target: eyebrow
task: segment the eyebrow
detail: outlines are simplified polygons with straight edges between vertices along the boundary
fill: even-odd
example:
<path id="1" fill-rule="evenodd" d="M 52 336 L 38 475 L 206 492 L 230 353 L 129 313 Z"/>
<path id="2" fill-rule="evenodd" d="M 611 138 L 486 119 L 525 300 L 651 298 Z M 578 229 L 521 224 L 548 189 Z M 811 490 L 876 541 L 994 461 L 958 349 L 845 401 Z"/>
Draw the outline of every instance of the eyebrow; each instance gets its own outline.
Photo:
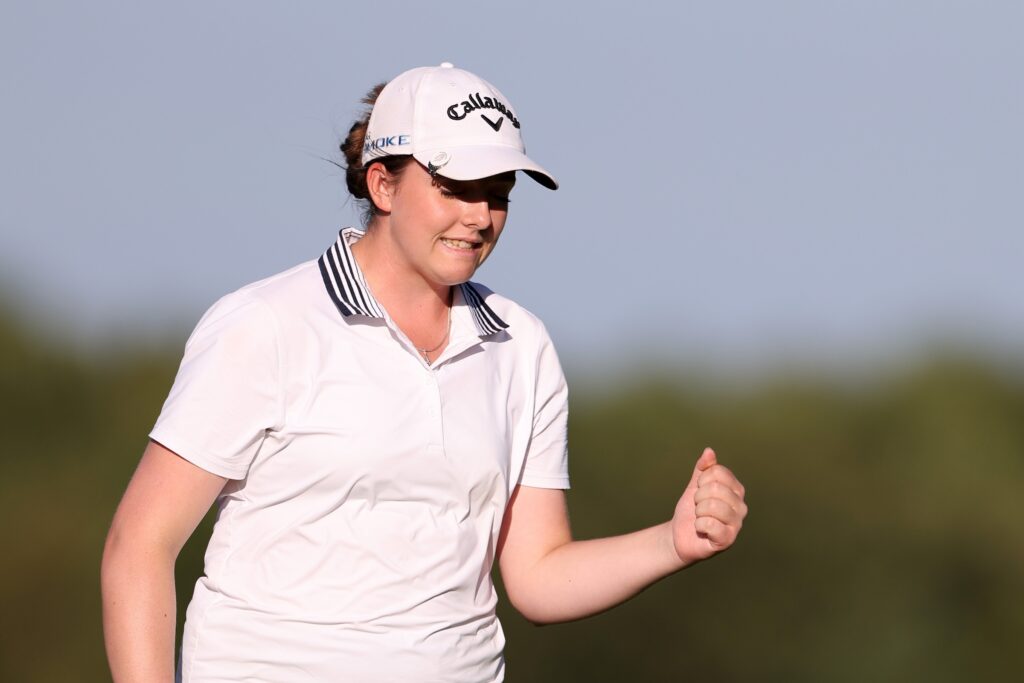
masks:
<path id="1" fill-rule="evenodd" d="M 508 186 L 513 187 L 516 183 L 517 178 L 514 172 L 509 172 L 510 175 L 502 174 L 485 179 L 483 180 L 488 185 Z"/>
<path id="2" fill-rule="evenodd" d="M 442 184 L 451 189 L 457 189 L 466 190 L 476 188 L 483 190 L 487 190 L 495 188 L 507 188 L 510 190 L 516 185 L 516 177 L 513 171 L 508 175 L 502 174 L 481 179 L 469 180 L 459 180 L 438 176 L 434 180 L 435 184 Z"/>

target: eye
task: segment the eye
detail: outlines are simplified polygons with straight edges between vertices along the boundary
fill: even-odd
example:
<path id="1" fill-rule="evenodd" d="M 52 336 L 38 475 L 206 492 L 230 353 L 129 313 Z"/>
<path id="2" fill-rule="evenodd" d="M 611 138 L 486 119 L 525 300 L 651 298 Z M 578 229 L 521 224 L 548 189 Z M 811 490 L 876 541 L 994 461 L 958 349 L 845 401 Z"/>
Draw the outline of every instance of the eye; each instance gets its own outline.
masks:
<path id="1" fill-rule="evenodd" d="M 490 201 L 497 204 L 506 205 L 511 202 L 510 195 L 513 188 L 512 184 L 508 183 L 495 183 L 488 190 L 488 196 Z"/>
<path id="2" fill-rule="evenodd" d="M 467 192 L 467 189 L 465 185 L 454 181 L 447 180 L 442 182 L 435 182 L 436 186 L 444 197 L 452 198 L 465 196 Z"/>
<path id="3" fill-rule="evenodd" d="M 499 207 L 506 207 L 511 201 L 509 196 L 512 188 L 507 183 L 493 184 L 485 184 L 478 181 L 474 182 L 463 182 L 446 179 L 442 181 L 435 180 L 434 184 L 444 198 L 459 199 L 472 202 L 485 201 L 489 204 Z"/>

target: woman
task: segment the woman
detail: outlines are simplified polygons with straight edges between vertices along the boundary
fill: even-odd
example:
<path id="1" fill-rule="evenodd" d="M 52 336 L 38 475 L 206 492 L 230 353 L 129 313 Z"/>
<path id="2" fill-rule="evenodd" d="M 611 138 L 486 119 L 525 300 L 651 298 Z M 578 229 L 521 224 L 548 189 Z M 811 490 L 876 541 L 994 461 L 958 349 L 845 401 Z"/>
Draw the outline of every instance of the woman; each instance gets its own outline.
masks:
<path id="1" fill-rule="evenodd" d="M 182 681 L 497 681 L 503 679 L 503 643 L 489 571 L 497 558 L 510 601 L 535 623 L 571 620 L 599 612 L 627 599 L 654 581 L 731 546 L 746 514 L 742 486 L 708 448 L 700 457 L 670 522 L 624 536 L 573 542 L 565 506 L 567 388 L 544 325 L 518 305 L 470 281 L 503 232 L 516 170 L 555 190 L 555 179 L 524 153 L 520 120 L 506 98 L 485 80 L 447 64 L 405 72 L 366 98 L 372 112 L 354 125 L 344 143 L 348 188 L 368 205 L 367 230 L 346 229 L 320 258 L 227 295 L 207 312 L 188 341 L 178 376 L 113 521 L 103 559 L 104 629 L 114 681 L 172 681 L 174 624 L 173 565 L 178 552 L 212 503 L 218 502 L 218 518 L 188 612 L 178 674 Z"/>

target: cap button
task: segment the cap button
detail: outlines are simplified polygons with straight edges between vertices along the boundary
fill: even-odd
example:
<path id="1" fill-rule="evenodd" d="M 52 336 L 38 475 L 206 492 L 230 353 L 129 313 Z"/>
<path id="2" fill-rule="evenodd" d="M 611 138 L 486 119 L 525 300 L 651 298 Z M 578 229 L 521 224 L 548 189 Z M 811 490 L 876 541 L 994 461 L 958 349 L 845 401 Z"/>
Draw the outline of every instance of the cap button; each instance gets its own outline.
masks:
<path id="1" fill-rule="evenodd" d="M 445 61 L 447 62 L 443 62 L 440 64 L 440 68 L 444 68 L 449 69 L 453 68 L 454 65 L 450 62 Z"/>

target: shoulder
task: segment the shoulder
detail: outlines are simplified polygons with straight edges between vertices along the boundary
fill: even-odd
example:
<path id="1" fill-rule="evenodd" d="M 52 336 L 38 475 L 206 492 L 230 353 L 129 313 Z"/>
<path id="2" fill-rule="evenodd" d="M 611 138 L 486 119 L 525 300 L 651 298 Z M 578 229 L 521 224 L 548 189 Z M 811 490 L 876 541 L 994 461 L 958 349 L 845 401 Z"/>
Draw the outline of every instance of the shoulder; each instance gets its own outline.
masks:
<path id="1" fill-rule="evenodd" d="M 316 260 L 309 260 L 284 271 L 246 285 L 224 297 L 244 301 L 259 301 L 275 311 L 284 311 L 326 300 L 324 283 Z"/>
<path id="2" fill-rule="evenodd" d="M 315 260 L 305 262 L 285 271 L 246 285 L 223 296 L 211 305 L 201 318 L 192 334 L 193 339 L 201 337 L 227 335 L 234 337 L 243 336 L 255 343 L 259 338 L 279 337 L 283 328 L 290 327 L 290 320 L 303 311 L 330 303 L 324 292 L 324 286 Z"/>
<path id="3" fill-rule="evenodd" d="M 551 345 L 551 340 L 545 325 L 539 317 L 525 307 L 477 282 L 470 281 L 465 284 L 480 298 L 484 306 L 506 325 L 506 332 L 514 339 L 524 342 L 528 342 L 538 346 L 546 346 Z"/>
<path id="4" fill-rule="evenodd" d="M 329 302 L 316 261 L 312 260 L 297 265 L 287 270 L 248 284 L 223 296 L 211 306 L 204 318 L 224 315 L 240 309 L 263 309 L 266 314 L 282 318 L 286 313 L 309 306 Z"/>

